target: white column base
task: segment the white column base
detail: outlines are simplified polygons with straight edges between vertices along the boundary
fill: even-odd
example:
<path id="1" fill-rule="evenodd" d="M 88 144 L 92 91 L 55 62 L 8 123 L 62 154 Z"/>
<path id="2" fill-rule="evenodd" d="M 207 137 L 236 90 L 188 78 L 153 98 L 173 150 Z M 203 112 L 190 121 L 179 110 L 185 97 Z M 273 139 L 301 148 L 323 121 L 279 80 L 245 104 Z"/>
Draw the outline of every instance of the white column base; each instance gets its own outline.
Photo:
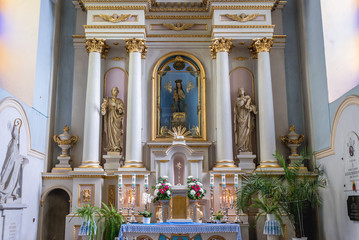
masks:
<path id="1" fill-rule="evenodd" d="M 104 163 L 104 169 L 107 170 L 117 170 L 123 166 L 123 156 L 121 155 L 103 155 L 103 157 L 106 161 L 106 163 Z"/>
<path id="2" fill-rule="evenodd" d="M 253 170 L 255 169 L 255 165 L 254 160 L 256 157 L 256 155 L 253 155 L 252 152 L 241 152 L 238 156 L 237 154 L 237 159 L 239 159 L 239 167 L 243 170 Z"/>
<path id="3" fill-rule="evenodd" d="M 71 165 L 70 166 L 69 162 L 71 159 L 71 157 L 69 156 L 58 156 L 57 158 L 60 162 L 57 164 L 55 166 L 52 170 L 51 172 L 56 173 L 66 173 L 72 170 Z"/>

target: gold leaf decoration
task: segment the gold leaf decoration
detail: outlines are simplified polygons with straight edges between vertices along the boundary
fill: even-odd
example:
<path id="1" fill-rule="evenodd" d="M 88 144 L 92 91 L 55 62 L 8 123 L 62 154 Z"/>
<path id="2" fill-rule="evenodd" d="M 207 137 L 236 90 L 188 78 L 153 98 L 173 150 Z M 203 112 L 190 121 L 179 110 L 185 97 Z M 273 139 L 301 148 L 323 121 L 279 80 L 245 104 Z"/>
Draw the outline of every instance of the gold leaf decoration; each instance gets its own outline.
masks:
<path id="1" fill-rule="evenodd" d="M 248 60 L 248 58 L 246 57 L 238 57 L 233 59 L 236 59 L 234 60 L 243 61 Z"/>
<path id="2" fill-rule="evenodd" d="M 112 57 L 111 60 L 116 61 L 126 60 L 124 59 L 126 58 L 117 57 Z"/>
<path id="3" fill-rule="evenodd" d="M 113 14 L 112 16 L 103 14 L 99 14 L 100 17 L 104 20 L 109 22 L 116 23 L 128 20 L 131 16 L 131 14 L 120 14 L 122 15 Z"/>
<path id="4" fill-rule="evenodd" d="M 258 13 L 254 14 L 250 14 L 246 15 L 247 14 L 243 13 L 239 15 L 233 14 L 226 14 L 225 16 L 231 19 L 232 20 L 241 22 L 245 22 L 250 21 L 258 17 L 259 14 Z"/>
<path id="5" fill-rule="evenodd" d="M 186 30 L 194 26 L 196 24 L 194 23 L 186 23 L 182 24 L 178 22 L 179 23 L 173 24 L 164 23 L 162 24 L 165 28 L 166 27 L 171 30 L 179 31 Z"/>

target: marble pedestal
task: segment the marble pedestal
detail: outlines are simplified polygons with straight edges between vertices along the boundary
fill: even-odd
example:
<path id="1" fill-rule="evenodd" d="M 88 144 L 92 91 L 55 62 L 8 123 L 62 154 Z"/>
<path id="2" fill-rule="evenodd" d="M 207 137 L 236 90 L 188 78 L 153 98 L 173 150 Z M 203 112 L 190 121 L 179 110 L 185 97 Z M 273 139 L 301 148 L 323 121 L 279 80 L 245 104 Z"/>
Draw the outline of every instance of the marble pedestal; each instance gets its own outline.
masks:
<path id="1" fill-rule="evenodd" d="M 21 238 L 21 229 L 22 217 L 23 209 L 27 207 L 27 205 L 23 204 L 0 204 L 0 233 L 1 239 L 14 240 L 22 239 Z"/>
<path id="2" fill-rule="evenodd" d="M 255 169 L 255 165 L 254 160 L 256 157 L 256 155 L 253 155 L 252 152 L 241 152 L 241 153 L 237 155 L 237 159 L 239 159 L 239 167 L 243 170 L 253 170 Z"/>
<path id="3" fill-rule="evenodd" d="M 121 155 L 112 155 L 108 154 L 110 155 L 103 155 L 103 157 L 106 161 L 106 163 L 104 165 L 104 169 L 107 170 L 117 170 L 121 167 L 123 166 L 123 156 Z"/>
<path id="4" fill-rule="evenodd" d="M 57 164 L 55 166 L 52 170 L 52 172 L 57 173 L 64 173 L 68 172 L 72 170 L 71 165 L 70 166 L 69 162 L 71 159 L 71 157 L 69 156 L 58 156 L 57 158 L 60 162 Z"/>

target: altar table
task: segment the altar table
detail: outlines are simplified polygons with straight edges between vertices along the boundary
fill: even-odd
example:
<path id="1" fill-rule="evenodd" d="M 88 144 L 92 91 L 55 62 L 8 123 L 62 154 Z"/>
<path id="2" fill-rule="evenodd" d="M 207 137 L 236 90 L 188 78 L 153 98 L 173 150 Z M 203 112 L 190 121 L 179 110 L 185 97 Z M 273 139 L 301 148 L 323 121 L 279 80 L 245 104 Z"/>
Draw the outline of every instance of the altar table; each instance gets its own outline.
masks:
<path id="1" fill-rule="evenodd" d="M 147 239 L 158 240 L 178 239 L 189 240 L 206 240 L 210 239 L 227 240 L 241 240 L 240 227 L 238 224 L 222 224 L 200 223 L 167 223 L 137 224 L 123 224 L 120 231 L 119 238 L 121 240 L 126 240 L 141 239 L 141 237 L 147 236 Z"/>

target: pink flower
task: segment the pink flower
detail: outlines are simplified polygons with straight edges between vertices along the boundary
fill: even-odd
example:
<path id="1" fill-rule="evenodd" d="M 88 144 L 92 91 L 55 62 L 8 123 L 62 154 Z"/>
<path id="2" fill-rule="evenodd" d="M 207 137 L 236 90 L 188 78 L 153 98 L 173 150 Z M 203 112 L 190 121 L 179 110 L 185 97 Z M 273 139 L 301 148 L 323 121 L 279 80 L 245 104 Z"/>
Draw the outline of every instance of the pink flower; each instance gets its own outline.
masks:
<path id="1" fill-rule="evenodd" d="M 166 184 L 162 183 L 162 186 Z"/>
<path id="2" fill-rule="evenodd" d="M 195 189 L 194 185 L 193 187 L 192 185 L 192 189 Z"/>
<path id="3" fill-rule="evenodd" d="M 167 182 L 167 180 L 164 180 L 164 182 Z"/>
<path id="4" fill-rule="evenodd" d="M 197 188 L 200 186 L 196 185 L 196 189 Z"/>
<path id="5" fill-rule="evenodd" d="M 165 186 L 166 191 L 168 188 L 168 186 Z"/>
<path id="6" fill-rule="evenodd" d="M 200 196 L 200 194 L 201 193 L 197 192 L 197 196 Z"/>
<path id="7" fill-rule="evenodd" d="M 195 181 L 195 179 L 192 179 L 192 181 Z"/>

